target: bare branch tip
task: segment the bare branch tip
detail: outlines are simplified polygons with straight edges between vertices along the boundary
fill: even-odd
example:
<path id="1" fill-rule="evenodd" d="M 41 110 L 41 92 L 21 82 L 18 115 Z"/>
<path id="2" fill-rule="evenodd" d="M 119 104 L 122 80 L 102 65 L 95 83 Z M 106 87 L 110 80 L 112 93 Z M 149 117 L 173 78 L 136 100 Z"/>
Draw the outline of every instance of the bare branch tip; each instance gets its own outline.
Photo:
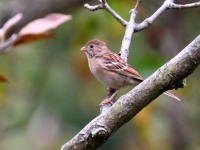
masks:
<path id="1" fill-rule="evenodd" d="M 103 9 L 103 5 L 101 4 L 92 6 L 87 3 L 86 4 L 85 2 L 84 7 L 91 11 L 95 11 L 99 9 Z"/>
<path id="2" fill-rule="evenodd" d="M 130 12 L 130 14 L 133 13 L 137 14 L 140 3 L 141 5 L 142 0 L 137 0 L 136 4 L 134 8 L 130 10 L 129 14 Z"/>
<path id="3" fill-rule="evenodd" d="M 84 6 L 85 8 L 89 8 L 87 7 L 91 6 L 87 3 L 85 3 Z"/>
<path id="4" fill-rule="evenodd" d="M 136 5 L 135 4 L 134 10 L 136 10 L 137 11 L 139 7 L 140 3 L 141 5 L 142 0 L 137 0 Z"/>
<path id="5" fill-rule="evenodd" d="M 90 10 L 92 6 L 93 8 L 93 6 L 89 5 L 90 4 L 86 3 L 85 2 L 84 7 Z"/>

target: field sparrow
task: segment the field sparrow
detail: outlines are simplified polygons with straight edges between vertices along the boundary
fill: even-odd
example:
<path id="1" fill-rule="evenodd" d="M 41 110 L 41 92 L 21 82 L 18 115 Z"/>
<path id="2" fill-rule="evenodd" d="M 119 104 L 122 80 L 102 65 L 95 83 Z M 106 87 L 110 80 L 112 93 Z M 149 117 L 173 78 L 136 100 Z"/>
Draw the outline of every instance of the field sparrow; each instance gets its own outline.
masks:
<path id="1" fill-rule="evenodd" d="M 106 103 L 110 103 L 113 98 L 116 94 L 118 89 L 131 85 L 135 86 L 138 84 L 143 81 L 143 80 L 139 73 L 135 70 L 123 60 L 120 56 L 115 53 L 114 53 L 108 49 L 105 43 L 99 40 L 94 39 L 86 43 L 86 45 L 81 48 L 81 51 L 83 51 L 86 53 L 90 70 L 97 80 L 110 89 L 114 91 L 112 96 L 108 99 L 106 99 L 99 104 L 101 105 Z M 169 96 L 180 101 L 180 99 L 168 92 L 164 92 L 164 94 Z"/>

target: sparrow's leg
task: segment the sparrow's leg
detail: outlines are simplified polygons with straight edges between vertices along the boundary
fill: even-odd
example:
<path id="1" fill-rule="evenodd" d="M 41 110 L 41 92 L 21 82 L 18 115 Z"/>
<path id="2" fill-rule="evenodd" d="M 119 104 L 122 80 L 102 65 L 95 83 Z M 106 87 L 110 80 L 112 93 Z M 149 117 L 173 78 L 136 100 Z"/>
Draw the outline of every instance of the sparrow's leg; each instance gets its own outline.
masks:
<path id="1" fill-rule="evenodd" d="M 101 106 L 105 104 L 109 104 L 108 103 L 112 105 L 113 103 L 113 101 L 117 94 L 118 90 L 110 88 L 106 89 L 108 90 L 108 93 L 106 99 L 105 99 L 98 105 Z"/>

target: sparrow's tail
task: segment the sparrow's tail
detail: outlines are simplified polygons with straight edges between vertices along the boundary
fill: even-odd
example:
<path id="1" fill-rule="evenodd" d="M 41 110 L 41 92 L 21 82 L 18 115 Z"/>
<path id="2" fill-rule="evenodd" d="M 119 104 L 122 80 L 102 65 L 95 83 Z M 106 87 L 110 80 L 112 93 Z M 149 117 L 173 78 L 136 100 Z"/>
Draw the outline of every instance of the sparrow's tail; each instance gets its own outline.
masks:
<path id="1" fill-rule="evenodd" d="M 167 91 L 167 92 L 162 93 L 164 94 L 175 99 L 179 101 L 181 101 L 179 98 Z"/>

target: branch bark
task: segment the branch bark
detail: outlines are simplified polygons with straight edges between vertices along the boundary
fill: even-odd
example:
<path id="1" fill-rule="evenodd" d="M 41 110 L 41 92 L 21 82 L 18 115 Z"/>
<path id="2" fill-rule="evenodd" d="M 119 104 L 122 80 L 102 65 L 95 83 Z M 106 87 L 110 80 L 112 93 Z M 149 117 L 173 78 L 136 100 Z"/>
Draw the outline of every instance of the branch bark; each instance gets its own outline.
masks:
<path id="1" fill-rule="evenodd" d="M 11 49 L 7 49 L 10 47 L 17 41 L 19 36 L 17 34 L 13 34 L 9 39 L 2 43 L 0 43 L 0 55 L 5 53 L 9 51 Z"/>
<path id="2" fill-rule="evenodd" d="M 126 27 L 124 36 L 123 38 L 121 47 L 120 51 L 120 55 L 127 63 L 127 59 L 129 54 L 129 49 L 132 37 L 133 34 L 136 27 L 135 19 L 137 15 L 138 11 L 139 4 L 141 3 L 141 0 L 137 0 L 135 7 L 135 8 L 130 11 L 130 19 Z"/>
<path id="3" fill-rule="evenodd" d="M 136 25 L 135 30 L 134 28 L 134 32 L 137 32 L 143 30 L 151 25 L 162 13 L 169 9 L 180 9 L 191 8 L 200 7 L 200 2 L 198 2 L 187 4 L 176 4 L 175 5 L 174 0 L 165 0 L 164 2 L 158 10 L 149 17 L 147 18 L 142 22 Z"/>
<path id="4" fill-rule="evenodd" d="M 165 91 L 173 88 L 173 85 L 176 84 L 191 74 L 196 68 L 200 63 L 200 34 L 195 39 L 176 56 L 160 68 L 154 73 L 140 84 L 126 94 L 120 97 L 117 101 L 108 111 L 104 112 L 93 120 L 88 124 L 73 138 L 62 146 L 61 150 L 90 150 L 95 149 L 99 147 L 120 127 L 131 119 L 138 113 L 146 106 L 161 94 Z"/>
<path id="5" fill-rule="evenodd" d="M 107 11 L 118 21 L 125 27 L 127 25 L 127 21 L 125 20 L 117 13 L 109 6 L 106 0 L 99 0 L 100 2 L 100 4 L 92 6 L 86 3 L 85 5 L 84 3 L 84 7 L 91 11 L 95 11 L 99 9 L 105 9 Z"/>

